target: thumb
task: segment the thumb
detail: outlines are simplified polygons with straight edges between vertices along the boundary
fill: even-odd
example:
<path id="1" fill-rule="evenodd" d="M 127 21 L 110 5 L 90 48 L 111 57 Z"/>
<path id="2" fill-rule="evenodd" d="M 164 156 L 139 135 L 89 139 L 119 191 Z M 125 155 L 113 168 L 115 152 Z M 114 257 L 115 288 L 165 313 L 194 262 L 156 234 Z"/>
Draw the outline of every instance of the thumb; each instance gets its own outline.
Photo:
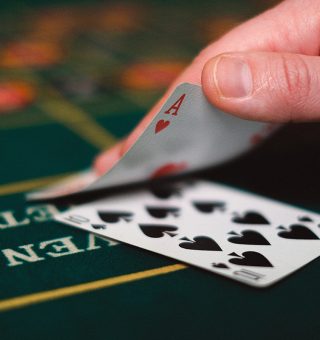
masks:
<path id="1" fill-rule="evenodd" d="M 228 53 L 217 56 L 209 60 L 204 67 L 202 74 L 202 83 L 203 89 L 209 101 L 223 111 L 229 112 L 246 119 L 274 122 L 305 121 L 320 120 L 320 57 L 286 53 L 256 52 L 243 52 L 239 53 Z"/>

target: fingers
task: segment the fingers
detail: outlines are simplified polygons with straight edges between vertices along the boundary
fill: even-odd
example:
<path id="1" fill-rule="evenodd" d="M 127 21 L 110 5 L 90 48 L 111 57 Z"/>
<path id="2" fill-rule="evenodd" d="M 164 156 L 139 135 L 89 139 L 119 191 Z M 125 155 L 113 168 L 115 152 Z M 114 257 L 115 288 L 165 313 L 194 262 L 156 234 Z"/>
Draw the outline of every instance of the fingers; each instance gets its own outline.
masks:
<path id="1" fill-rule="evenodd" d="M 316 57 L 284 53 L 256 52 L 249 52 L 245 53 L 235 53 L 223 54 L 212 59 L 206 64 L 203 71 L 202 80 L 203 89 L 210 102 L 224 111 L 233 113 L 243 118 L 247 119 L 276 122 L 301 121 L 320 120 L 320 57 Z"/>
<path id="2" fill-rule="evenodd" d="M 228 52 L 253 51 L 283 52 L 310 55 L 319 55 L 320 47 L 320 0 L 288 0 L 281 3 L 277 6 L 247 21 L 230 31 L 217 41 L 204 48 L 185 71 L 177 80 L 179 83 L 185 79 L 197 84 L 201 84 L 201 73 L 202 69 L 208 60 L 217 55 Z"/>
<path id="3" fill-rule="evenodd" d="M 276 7 L 267 11 L 235 28 L 216 42 L 205 48 L 194 60 L 189 66 L 171 85 L 165 94 L 157 104 L 140 123 L 127 139 L 115 148 L 109 154 L 108 151 L 95 162 L 95 168 L 98 174 L 103 174 L 131 147 L 160 109 L 175 87 L 182 82 L 187 82 L 195 84 L 201 84 L 201 74 L 204 66 L 210 59 L 219 54 L 232 51 L 245 51 L 252 50 L 259 51 L 286 52 L 310 55 L 318 55 L 320 48 L 320 41 L 319 37 L 320 27 L 320 0 L 288 0 L 281 3 Z M 213 89 L 212 85 L 207 84 L 208 96 Z M 206 81 L 206 72 L 210 73 L 210 71 L 204 71 L 204 82 L 209 81 L 209 77 Z M 244 114 L 241 112 L 231 110 L 237 114 Z M 215 100 L 211 98 L 212 102 L 217 104 Z M 218 105 L 222 105 L 221 100 Z"/>

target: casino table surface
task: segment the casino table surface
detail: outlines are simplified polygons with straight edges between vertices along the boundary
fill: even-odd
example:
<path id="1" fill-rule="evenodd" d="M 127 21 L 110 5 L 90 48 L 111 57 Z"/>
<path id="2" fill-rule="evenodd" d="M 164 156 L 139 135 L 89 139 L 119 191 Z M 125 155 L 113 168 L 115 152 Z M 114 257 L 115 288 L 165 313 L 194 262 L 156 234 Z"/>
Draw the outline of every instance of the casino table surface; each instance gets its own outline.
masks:
<path id="1" fill-rule="evenodd" d="M 289 277 L 267 289 L 255 289 L 146 251 L 105 239 L 53 222 L 52 216 L 75 202 L 25 202 L 25 193 L 88 167 L 97 153 L 123 137 L 131 130 L 170 82 L 203 46 L 239 22 L 272 5 L 273 1 L 212 1 L 84 2 L 8 2 L 1 11 L 0 50 L 0 256 L 0 339 L 209 339 L 319 339 L 319 315 L 320 295 L 316 292 L 320 284 L 320 259 L 315 260 Z M 285 126 L 256 150 L 241 158 L 220 167 L 199 172 L 198 177 L 212 180 L 270 197 L 318 212 L 320 208 L 319 159 L 320 125 L 314 123 Z"/>

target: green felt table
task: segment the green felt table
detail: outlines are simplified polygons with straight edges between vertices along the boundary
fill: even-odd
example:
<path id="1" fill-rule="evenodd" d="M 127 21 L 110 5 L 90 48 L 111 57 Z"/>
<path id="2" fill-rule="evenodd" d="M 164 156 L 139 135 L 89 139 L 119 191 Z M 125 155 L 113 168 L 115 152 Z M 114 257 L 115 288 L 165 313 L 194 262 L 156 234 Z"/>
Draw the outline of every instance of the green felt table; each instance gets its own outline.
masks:
<path id="1" fill-rule="evenodd" d="M 26 202 L 24 193 L 88 167 L 96 154 L 127 134 L 161 94 L 171 79 L 209 40 L 214 39 L 226 29 L 265 8 L 269 1 L 204 1 L 202 2 L 138 2 L 106 4 L 59 2 L 54 6 L 40 2 L 15 2 L 2 13 L 0 56 L 0 84 L 18 81 L 28 85 L 35 93 L 32 101 L 0 114 L 0 339 L 293 339 L 319 339 L 319 311 L 320 297 L 317 290 L 320 284 L 320 261 L 316 260 L 281 282 L 267 289 L 255 289 L 146 251 L 97 237 L 52 221 L 52 215 L 69 205 L 49 202 Z M 258 149 L 242 158 L 221 167 L 200 172 L 197 176 L 224 183 L 315 211 L 320 211 L 318 174 L 320 170 L 319 152 L 320 126 L 314 123 L 286 126 Z M 39 66 L 39 61 L 20 64 L 28 55 L 12 63 L 13 57 L 4 57 L 8 42 L 26 41 L 47 42 L 62 51 L 55 60 Z"/>

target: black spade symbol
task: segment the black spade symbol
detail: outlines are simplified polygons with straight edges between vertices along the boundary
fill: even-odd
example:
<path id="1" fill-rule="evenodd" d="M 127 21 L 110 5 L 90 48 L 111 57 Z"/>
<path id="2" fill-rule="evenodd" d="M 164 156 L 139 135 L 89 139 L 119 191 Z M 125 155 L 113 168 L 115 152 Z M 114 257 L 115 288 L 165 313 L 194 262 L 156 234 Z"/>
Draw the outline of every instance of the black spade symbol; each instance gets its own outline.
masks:
<path id="1" fill-rule="evenodd" d="M 245 230 L 241 232 L 242 235 L 233 236 L 227 239 L 229 240 L 227 241 L 238 244 L 257 245 L 270 245 L 270 244 L 266 238 L 258 232 L 250 230 Z M 228 234 L 230 234 L 234 235 L 234 231 Z"/>
<path id="2" fill-rule="evenodd" d="M 99 211 L 98 214 L 101 220 L 102 220 L 107 223 L 116 223 L 123 219 L 128 222 L 131 221 L 133 214 L 129 212 L 119 211 Z"/>
<path id="3" fill-rule="evenodd" d="M 178 230 L 178 228 L 174 226 L 168 225 L 163 225 L 145 224 L 139 224 L 139 226 L 142 232 L 147 236 L 153 238 L 158 238 L 162 237 L 166 234 L 172 237 L 176 235 L 174 232 Z"/>
<path id="4" fill-rule="evenodd" d="M 217 210 L 224 211 L 225 209 L 225 203 L 220 201 L 195 201 L 191 203 L 193 204 L 193 206 L 199 211 L 203 213 L 211 213 Z"/>
<path id="5" fill-rule="evenodd" d="M 170 215 L 177 217 L 179 216 L 179 213 L 180 209 L 175 207 L 149 207 L 149 206 L 145 208 L 151 216 L 157 218 L 165 218 Z"/>
<path id="6" fill-rule="evenodd" d="M 308 216 L 302 216 L 297 219 L 301 222 L 313 222 L 313 220 Z"/>
<path id="7" fill-rule="evenodd" d="M 212 266 L 215 268 L 225 269 L 229 269 L 229 266 L 225 265 L 227 264 L 221 263 L 212 263 Z"/>
<path id="8" fill-rule="evenodd" d="M 102 224 L 93 224 L 91 225 L 93 229 L 97 230 L 106 229 L 106 226 Z"/>
<path id="9" fill-rule="evenodd" d="M 314 240 L 319 239 L 317 235 L 315 234 L 308 228 L 303 225 L 297 224 L 295 224 L 288 227 L 289 231 L 282 227 L 279 227 L 279 229 L 285 229 L 279 232 L 277 236 L 288 239 L 297 239 Z"/>
<path id="10" fill-rule="evenodd" d="M 261 214 L 257 212 L 253 211 L 247 211 L 242 217 L 240 216 L 236 216 L 231 220 L 234 222 L 240 224 L 251 224 L 263 225 L 270 224 L 270 222 Z"/>
<path id="11" fill-rule="evenodd" d="M 155 186 L 151 187 L 151 193 L 155 196 L 160 199 L 168 199 L 172 196 L 180 196 L 180 189 L 176 188 L 178 187 L 167 185 L 162 185 L 161 187 L 157 185 L 158 186 Z"/>
<path id="12" fill-rule="evenodd" d="M 222 250 L 218 244 L 212 239 L 208 237 L 204 236 L 196 236 L 198 237 L 194 237 L 193 242 L 192 240 L 186 241 L 188 242 L 183 242 L 179 244 L 180 247 L 185 249 L 194 250 L 216 251 L 222 251 Z"/>
<path id="13" fill-rule="evenodd" d="M 229 262 L 237 265 L 248 266 L 270 267 L 274 267 L 273 266 L 266 257 L 265 257 L 261 254 L 257 252 L 252 251 L 249 251 L 242 253 L 242 257 L 240 257 L 236 254 L 238 257 L 230 259 Z"/>

